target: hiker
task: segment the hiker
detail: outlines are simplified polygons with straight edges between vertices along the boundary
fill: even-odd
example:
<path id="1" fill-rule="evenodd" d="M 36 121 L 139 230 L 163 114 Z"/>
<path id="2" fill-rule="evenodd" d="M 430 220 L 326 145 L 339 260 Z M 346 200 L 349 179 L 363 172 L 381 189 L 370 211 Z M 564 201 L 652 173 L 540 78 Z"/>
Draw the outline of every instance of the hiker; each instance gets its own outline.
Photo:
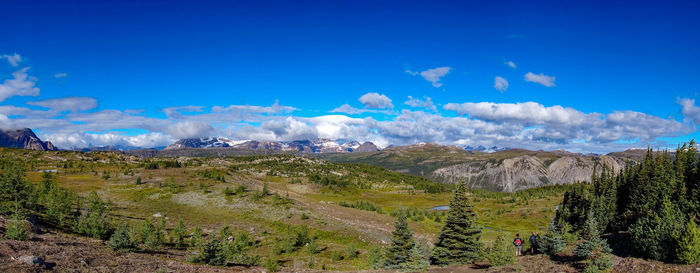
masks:
<path id="1" fill-rule="evenodd" d="M 534 252 L 536 244 L 537 234 L 534 232 L 533 231 L 529 239 L 530 241 L 530 246 L 531 254 L 534 255 Z"/>
<path id="2" fill-rule="evenodd" d="M 522 245 L 522 241 L 518 234 L 516 234 L 516 236 L 513 242 L 514 246 L 515 244 L 516 252 L 515 256 L 521 256 Z"/>

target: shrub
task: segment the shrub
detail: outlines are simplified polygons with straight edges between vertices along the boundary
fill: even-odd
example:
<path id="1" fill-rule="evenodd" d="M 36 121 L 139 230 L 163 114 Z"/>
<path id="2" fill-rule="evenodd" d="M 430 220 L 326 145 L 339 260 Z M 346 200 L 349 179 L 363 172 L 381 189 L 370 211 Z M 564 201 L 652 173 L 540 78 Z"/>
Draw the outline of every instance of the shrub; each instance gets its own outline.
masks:
<path id="1" fill-rule="evenodd" d="M 108 247 L 113 250 L 123 250 L 128 251 L 132 250 L 136 248 L 136 244 L 131 238 L 131 228 L 125 223 L 121 223 L 112 235 L 109 240 Z"/>
<path id="2" fill-rule="evenodd" d="M 488 255 L 488 260 L 492 266 L 499 266 L 508 264 L 512 264 L 515 260 L 514 254 L 514 250 L 512 249 L 511 244 L 506 238 L 506 236 L 503 232 L 499 232 L 497 236 L 496 240 L 493 245 L 489 250 Z"/>
<path id="3" fill-rule="evenodd" d="M 221 266 L 226 265 L 226 257 L 220 239 L 213 233 L 210 241 L 205 244 L 201 246 L 201 252 L 199 255 L 188 258 L 189 262 L 208 264 L 208 265 Z"/>
<path id="4" fill-rule="evenodd" d="M 180 220 L 172 232 L 172 240 L 175 245 L 176 248 L 180 248 L 185 242 L 186 232 L 187 234 L 186 228 L 184 222 Z"/>
<path id="5" fill-rule="evenodd" d="M 349 259 L 353 259 L 358 257 L 359 256 L 359 252 L 354 245 L 354 244 L 351 243 L 347 248 L 346 251 L 347 255 L 345 256 Z"/>
<path id="6" fill-rule="evenodd" d="M 279 269 L 279 264 L 277 260 L 277 259 L 270 257 L 266 259 L 265 263 L 265 267 L 268 272 L 277 272 Z"/>
<path id="7" fill-rule="evenodd" d="M 93 191 L 89 196 L 86 210 L 77 221 L 75 228 L 76 232 L 87 235 L 94 238 L 107 239 L 111 234 L 112 228 L 107 219 L 107 214 L 108 208 L 107 204 L 100 199 L 96 192 Z"/>
<path id="8" fill-rule="evenodd" d="M 202 231 L 200 227 L 196 226 L 193 231 L 190 240 L 190 245 L 194 247 L 199 247 L 202 242 Z"/>
<path id="9" fill-rule="evenodd" d="M 369 252 L 368 257 L 368 263 L 371 269 L 382 269 L 385 263 L 384 258 L 384 252 L 381 248 L 377 247 L 373 247 Z"/>
<path id="10" fill-rule="evenodd" d="M 6 235 L 8 239 L 20 241 L 26 241 L 29 236 L 29 231 L 28 223 L 26 222 L 19 209 L 16 209 L 11 219 L 8 223 L 6 229 Z"/>

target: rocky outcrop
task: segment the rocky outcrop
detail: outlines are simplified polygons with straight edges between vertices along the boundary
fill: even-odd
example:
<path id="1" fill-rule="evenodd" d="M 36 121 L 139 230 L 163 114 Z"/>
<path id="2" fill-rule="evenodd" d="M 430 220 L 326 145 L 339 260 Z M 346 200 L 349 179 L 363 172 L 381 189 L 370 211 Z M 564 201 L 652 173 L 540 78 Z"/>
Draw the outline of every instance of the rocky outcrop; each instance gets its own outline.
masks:
<path id="1" fill-rule="evenodd" d="M 357 149 L 354 150 L 354 152 L 373 152 L 381 150 L 373 143 L 371 142 L 364 142 L 364 143 L 360 145 Z"/>
<path id="2" fill-rule="evenodd" d="M 32 130 L 28 128 L 22 129 L 0 129 L 0 147 L 18 148 L 34 150 L 58 150 L 51 142 L 46 142 L 42 141 L 36 136 Z"/>
<path id="3" fill-rule="evenodd" d="M 471 188 L 479 188 L 510 192 L 539 186 L 563 184 L 578 182 L 590 181 L 595 165 L 600 166 L 605 165 L 617 172 L 625 166 L 625 160 L 621 158 L 606 156 L 565 156 L 557 158 L 545 159 L 530 155 L 524 155 L 511 158 L 496 160 L 475 161 L 441 168 L 434 171 L 431 176 L 437 180 L 448 183 L 457 183 L 464 180 Z M 598 173 L 602 169 L 598 167 Z"/>

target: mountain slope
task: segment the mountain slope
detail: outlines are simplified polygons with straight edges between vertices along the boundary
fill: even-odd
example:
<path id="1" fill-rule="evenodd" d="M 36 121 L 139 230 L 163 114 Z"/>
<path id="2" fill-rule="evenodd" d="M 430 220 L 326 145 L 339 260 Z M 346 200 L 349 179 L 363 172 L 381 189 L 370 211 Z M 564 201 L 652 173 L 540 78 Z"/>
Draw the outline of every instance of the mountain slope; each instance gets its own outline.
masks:
<path id="1" fill-rule="evenodd" d="M 59 150 L 50 142 L 43 142 L 36 136 L 32 130 L 28 128 L 22 129 L 0 129 L 0 147 L 18 148 L 34 150 Z"/>
<path id="2" fill-rule="evenodd" d="M 579 181 L 589 181 L 595 166 L 605 165 L 617 171 L 622 169 L 629 158 L 617 155 L 590 156 L 559 151 L 550 152 L 515 149 L 499 151 L 491 153 L 475 152 L 470 152 L 455 146 L 446 146 L 429 143 L 389 148 L 381 151 L 364 153 L 319 155 L 319 157 L 337 162 L 360 163 L 375 165 L 401 172 L 422 176 L 439 182 L 450 183 L 458 183 L 463 180 L 472 188 L 476 188 L 510 192 L 518 190 L 547 185 L 562 184 L 567 184 Z"/>

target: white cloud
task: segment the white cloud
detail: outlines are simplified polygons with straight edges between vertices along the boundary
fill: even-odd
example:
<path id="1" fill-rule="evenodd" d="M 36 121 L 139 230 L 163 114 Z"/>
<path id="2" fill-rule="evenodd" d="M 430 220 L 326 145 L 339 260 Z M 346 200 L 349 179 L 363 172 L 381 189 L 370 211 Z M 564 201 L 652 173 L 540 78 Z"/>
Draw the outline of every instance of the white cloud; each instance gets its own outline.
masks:
<path id="1" fill-rule="evenodd" d="M 97 100 L 93 98 L 89 97 L 63 97 L 65 98 L 50 99 L 38 101 L 31 101 L 26 104 L 31 105 L 45 107 L 58 112 L 69 111 L 84 111 L 96 108 L 97 106 Z"/>
<path id="2" fill-rule="evenodd" d="M 22 60 L 20 55 L 16 53 L 15 53 L 11 55 L 6 54 L 2 55 L 0 55 L 0 59 L 6 59 L 11 66 L 17 67 Z"/>
<path id="3" fill-rule="evenodd" d="M 501 92 L 505 92 L 508 89 L 509 85 L 508 81 L 506 79 L 499 76 L 496 76 L 494 82 L 495 80 L 494 87 L 495 89 Z"/>
<path id="4" fill-rule="evenodd" d="M 372 111 L 374 110 L 356 108 L 348 104 L 344 104 L 330 111 L 332 113 L 344 113 L 353 115 L 354 114 L 359 114 Z"/>
<path id="5" fill-rule="evenodd" d="M 450 67 L 438 67 L 419 72 L 415 72 L 410 70 L 406 70 L 405 72 L 412 75 L 419 75 L 428 81 L 432 83 L 433 87 L 437 88 L 442 86 L 443 84 L 440 82 L 441 78 L 448 74 L 452 68 Z"/>
<path id="6" fill-rule="evenodd" d="M 384 109 L 393 108 L 392 100 L 383 94 L 381 94 L 374 92 L 369 93 L 365 94 L 358 99 L 366 108 L 377 109 Z"/>
<path id="7" fill-rule="evenodd" d="M 57 73 L 53 75 L 55 76 L 54 77 L 58 79 L 59 78 L 64 78 L 68 76 L 68 74 L 66 73 Z"/>
<path id="8" fill-rule="evenodd" d="M 517 65 L 512 61 L 507 61 L 505 64 L 510 67 L 514 69 L 517 69 Z"/>
<path id="9" fill-rule="evenodd" d="M 38 96 L 40 91 L 38 87 L 35 87 L 36 82 L 36 78 L 28 76 L 26 72 L 30 69 L 27 67 L 16 71 L 12 73 L 13 79 L 9 79 L 5 80 L 3 84 L 0 84 L 0 101 L 3 101 L 10 97 L 15 96 Z"/>
<path id="10" fill-rule="evenodd" d="M 681 111 L 686 120 L 688 120 L 696 125 L 700 125 L 700 107 L 695 106 L 695 99 L 687 99 L 689 98 L 682 99 L 678 98 L 680 99 L 677 99 L 677 103 L 681 105 L 682 107 Z"/>
<path id="11" fill-rule="evenodd" d="M 187 121 L 183 121 L 171 125 L 166 128 L 165 132 L 170 135 L 178 139 L 210 137 L 214 132 L 214 128 L 210 124 L 202 122 Z"/>
<path id="12" fill-rule="evenodd" d="M 526 82 L 535 82 L 547 87 L 552 87 L 556 86 L 554 82 L 556 80 L 554 76 L 552 76 L 544 75 L 543 73 L 537 74 L 531 73 L 533 72 L 527 72 L 524 77 Z"/>
<path id="13" fill-rule="evenodd" d="M 44 133 L 38 135 L 42 140 L 49 141 L 56 146 L 66 149 L 107 146 L 117 146 L 117 145 L 148 148 L 162 147 L 170 144 L 176 140 L 162 133 L 149 133 L 131 136 L 122 134 L 110 133 L 84 133 L 54 133 L 50 134 Z"/>
<path id="14" fill-rule="evenodd" d="M 436 107 L 433 103 L 431 98 L 429 97 L 424 97 L 424 100 L 423 100 L 416 98 L 411 97 L 413 96 L 408 96 L 408 100 L 403 103 L 412 107 L 419 107 L 428 109 L 433 111 L 437 111 Z"/>
<path id="15" fill-rule="evenodd" d="M 212 107 L 212 112 L 224 112 L 241 111 L 257 113 L 277 114 L 278 113 L 287 113 L 298 110 L 300 109 L 288 106 L 280 105 L 278 101 L 275 101 L 273 105 L 264 107 L 265 106 L 243 105 L 231 105 L 227 107 L 216 106 Z"/>

